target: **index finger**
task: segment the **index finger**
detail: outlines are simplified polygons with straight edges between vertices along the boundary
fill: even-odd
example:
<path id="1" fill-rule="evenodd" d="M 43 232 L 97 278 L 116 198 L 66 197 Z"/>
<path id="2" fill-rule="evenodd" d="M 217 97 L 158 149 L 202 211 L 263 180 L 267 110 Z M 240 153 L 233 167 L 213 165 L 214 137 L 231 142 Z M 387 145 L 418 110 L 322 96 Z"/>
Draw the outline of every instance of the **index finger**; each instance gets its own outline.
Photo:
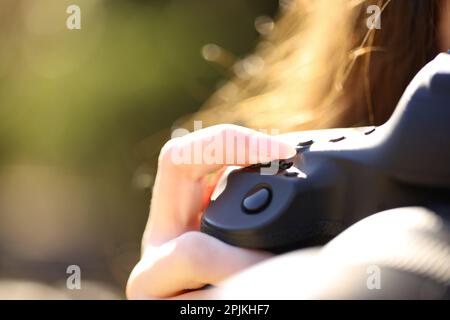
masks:
<path id="1" fill-rule="evenodd" d="M 293 146 L 277 137 L 247 128 L 234 125 L 218 125 L 199 130 L 195 132 L 182 137 L 173 139 L 166 144 L 161 153 L 160 158 L 160 162 L 167 163 L 182 168 L 186 168 L 194 178 L 200 178 L 207 174 L 218 170 L 226 166 L 245 166 L 258 163 L 269 162 L 278 159 L 285 159 L 293 157 L 297 152 Z"/>

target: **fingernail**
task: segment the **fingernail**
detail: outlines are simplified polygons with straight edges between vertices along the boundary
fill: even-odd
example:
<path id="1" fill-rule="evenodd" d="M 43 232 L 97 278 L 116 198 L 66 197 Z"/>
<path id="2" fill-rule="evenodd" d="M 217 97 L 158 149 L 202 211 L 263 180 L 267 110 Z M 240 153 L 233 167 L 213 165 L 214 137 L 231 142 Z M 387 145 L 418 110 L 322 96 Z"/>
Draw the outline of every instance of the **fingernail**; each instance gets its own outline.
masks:
<path id="1" fill-rule="evenodd" d="M 280 158 L 285 159 L 291 158 L 295 156 L 297 152 L 296 151 L 295 147 L 283 141 L 278 140 Z"/>

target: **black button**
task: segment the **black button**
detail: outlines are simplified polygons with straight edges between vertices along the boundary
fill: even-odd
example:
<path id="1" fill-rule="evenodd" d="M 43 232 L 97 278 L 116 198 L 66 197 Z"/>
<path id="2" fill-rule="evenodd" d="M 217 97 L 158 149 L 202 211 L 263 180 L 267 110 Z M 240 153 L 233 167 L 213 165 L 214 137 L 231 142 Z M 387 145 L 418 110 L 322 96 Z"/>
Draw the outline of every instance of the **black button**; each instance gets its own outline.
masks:
<path id="1" fill-rule="evenodd" d="M 301 147 L 306 147 L 311 145 L 315 142 L 313 140 L 309 140 L 307 141 L 301 142 L 296 146 Z"/>
<path id="2" fill-rule="evenodd" d="M 260 166 L 262 168 L 268 168 L 272 166 L 272 162 L 267 162 L 265 163 L 261 163 Z"/>
<path id="3" fill-rule="evenodd" d="M 286 172 L 284 175 L 284 176 L 289 177 L 298 177 L 298 173 L 296 172 Z"/>
<path id="4" fill-rule="evenodd" d="M 272 162 L 268 162 L 266 163 L 260 163 L 251 165 L 247 167 L 246 168 L 246 169 L 255 170 L 262 168 L 268 168 L 272 166 Z"/>
<path id="5" fill-rule="evenodd" d="M 293 166 L 293 162 L 287 162 L 283 160 L 282 159 L 279 163 L 279 169 L 282 170 L 286 170 L 292 167 Z"/>
<path id="6" fill-rule="evenodd" d="M 271 200 L 271 192 L 268 188 L 264 187 L 259 187 L 250 192 L 244 199 L 242 203 L 242 206 L 247 213 L 254 214 L 258 213 L 265 209 L 269 204 Z"/>
<path id="7" fill-rule="evenodd" d="M 366 135 L 369 135 L 375 131 L 377 129 L 374 128 L 372 128 L 363 133 Z"/>
<path id="8" fill-rule="evenodd" d="M 345 138 L 346 137 L 342 136 L 334 139 L 329 140 L 329 141 L 334 143 L 344 140 Z"/>

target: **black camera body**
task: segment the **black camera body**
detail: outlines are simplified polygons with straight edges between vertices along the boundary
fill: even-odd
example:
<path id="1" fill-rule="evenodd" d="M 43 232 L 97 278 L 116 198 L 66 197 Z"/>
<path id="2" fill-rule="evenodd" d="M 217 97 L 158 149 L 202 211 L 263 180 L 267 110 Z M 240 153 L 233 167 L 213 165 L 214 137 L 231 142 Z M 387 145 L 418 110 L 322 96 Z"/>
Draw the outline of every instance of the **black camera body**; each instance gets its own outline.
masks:
<path id="1" fill-rule="evenodd" d="M 232 171 L 225 179 L 226 186 L 220 195 L 210 203 L 204 214 L 201 224 L 202 231 L 232 245 L 242 247 L 267 250 L 278 253 L 309 246 L 324 244 L 354 223 L 368 216 L 384 210 L 408 206 L 429 206 L 450 203 L 450 54 L 440 54 L 418 73 L 406 90 L 390 119 L 379 127 L 365 128 L 333 129 L 298 133 L 299 142 L 295 158 L 276 161 L 279 169 L 275 175 L 261 175 L 261 168 L 268 165 L 260 164 Z"/>

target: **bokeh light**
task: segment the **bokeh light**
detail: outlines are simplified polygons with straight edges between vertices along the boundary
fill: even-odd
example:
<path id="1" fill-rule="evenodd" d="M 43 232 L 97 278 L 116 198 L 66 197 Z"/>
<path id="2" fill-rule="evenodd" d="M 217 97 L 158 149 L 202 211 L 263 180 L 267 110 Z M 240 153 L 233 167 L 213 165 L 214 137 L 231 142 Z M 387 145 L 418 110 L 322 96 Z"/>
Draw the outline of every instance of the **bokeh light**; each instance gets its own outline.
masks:
<path id="1" fill-rule="evenodd" d="M 198 109 L 224 78 L 225 73 L 216 67 L 229 68 L 238 61 L 236 69 L 243 75 L 256 72 L 262 67 L 257 57 L 244 58 L 252 51 L 260 35 L 272 28 L 268 17 L 274 14 L 279 3 L 275 0 L 242 1 L 170 0 L 1 0 L 0 8 L 0 296 L 52 298 L 123 298 L 125 285 L 128 275 L 139 256 L 141 235 L 145 225 L 155 170 L 155 163 L 160 147 L 170 136 L 170 127 L 177 119 Z M 70 293 L 65 287 L 66 267 L 73 264 L 80 266 L 87 289 Z M 77 4 L 81 10 L 81 30 L 66 29 L 67 6 Z"/>

